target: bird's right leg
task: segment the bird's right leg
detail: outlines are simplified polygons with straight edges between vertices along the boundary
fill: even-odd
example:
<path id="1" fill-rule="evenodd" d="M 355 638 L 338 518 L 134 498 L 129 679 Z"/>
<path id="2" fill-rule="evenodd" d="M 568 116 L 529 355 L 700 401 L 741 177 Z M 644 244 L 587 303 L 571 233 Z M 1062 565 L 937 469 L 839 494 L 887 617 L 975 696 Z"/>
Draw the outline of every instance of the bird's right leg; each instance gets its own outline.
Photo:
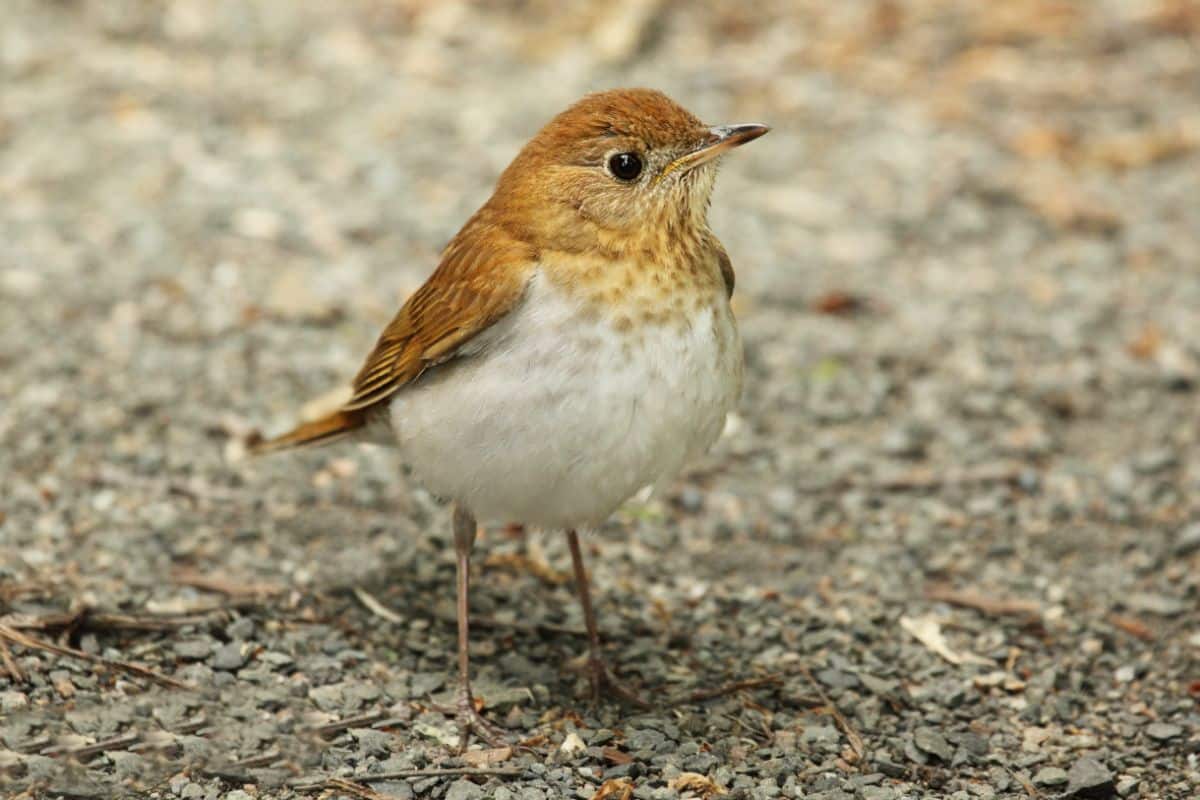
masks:
<path id="1" fill-rule="evenodd" d="M 458 633 L 458 680 L 456 708 L 460 737 L 459 746 L 461 751 L 466 749 L 470 734 L 474 733 L 494 748 L 506 744 L 504 731 L 483 717 L 476 706 L 470 683 L 469 672 L 469 610 L 470 554 L 476 537 L 477 523 L 472 513 L 462 505 L 456 505 L 453 514 L 454 543 L 456 556 L 456 609 Z"/>

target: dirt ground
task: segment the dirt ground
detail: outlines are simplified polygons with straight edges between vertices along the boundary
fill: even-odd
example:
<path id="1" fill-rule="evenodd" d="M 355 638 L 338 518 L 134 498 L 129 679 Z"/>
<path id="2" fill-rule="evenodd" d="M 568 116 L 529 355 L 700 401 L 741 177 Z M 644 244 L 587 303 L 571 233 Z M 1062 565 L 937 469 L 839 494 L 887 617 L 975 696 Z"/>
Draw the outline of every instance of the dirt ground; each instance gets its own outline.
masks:
<path id="1" fill-rule="evenodd" d="M 551 3 L 291 2 L 8 0 L 0 29 L 0 786 L 5 797 L 655 799 L 1196 798 L 1200 776 L 1200 4 L 1191 0 L 944 0 Z M 375 336 L 528 136 L 585 91 L 623 85 L 659 87 L 710 122 L 767 121 L 775 130 L 724 165 L 710 217 L 739 271 L 736 304 L 749 358 L 745 396 L 723 439 L 661 498 L 631 503 L 586 542 L 607 650 L 626 679 L 660 700 L 651 711 L 587 703 L 581 624 L 561 535 L 488 529 L 480 543 L 473 601 L 476 684 L 490 715 L 527 748 L 455 752 L 455 727 L 432 707 L 453 686 L 453 564 L 446 509 L 403 476 L 395 452 L 348 445 L 255 461 L 239 445 L 251 430 L 278 431 L 350 380 Z"/>

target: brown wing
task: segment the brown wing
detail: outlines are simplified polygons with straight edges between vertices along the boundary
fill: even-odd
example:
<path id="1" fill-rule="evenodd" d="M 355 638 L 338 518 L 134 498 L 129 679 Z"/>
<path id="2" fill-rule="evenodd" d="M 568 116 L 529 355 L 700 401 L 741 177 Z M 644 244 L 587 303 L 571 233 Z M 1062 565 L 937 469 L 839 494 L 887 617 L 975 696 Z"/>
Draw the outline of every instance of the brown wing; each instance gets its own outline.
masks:
<path id="1" fill-rule="evenodd" d="M 537 258 L 532 247 L 515 239 L 500 227 L 490 225 L 481 218 L 474 218 L 447 248 L 437 269 L 426 283 L 411 296 L 385 330 L 354 381 L 352 398 L 343 408 L 348 411 L 362 410 L 386 400 L 429 368 L 454 356 L 462 346 L 510 312 L 520 302 Z"/>

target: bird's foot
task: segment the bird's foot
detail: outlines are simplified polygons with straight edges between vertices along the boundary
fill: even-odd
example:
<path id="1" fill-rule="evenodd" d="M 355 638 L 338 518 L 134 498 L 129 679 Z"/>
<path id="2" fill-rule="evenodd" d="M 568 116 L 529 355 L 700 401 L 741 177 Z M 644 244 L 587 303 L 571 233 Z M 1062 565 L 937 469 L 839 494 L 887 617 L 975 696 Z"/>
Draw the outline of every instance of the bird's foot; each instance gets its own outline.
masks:
<path id="1" fill-rule="evenodd" d="M 591 686 L 592 703 L 598 704 L 603 696 L 612 697 L 624 703 L 643 709 L 648 709 L 652 707 L 640 694 L 616 678 L 602 659 L 595 657 L 589 657 L 588 662 L 589 678 Z"/>
<path id="2" fill-rule="evenodd" d="M 429 707 L 439 713 L 454 717 L 459 732 L 458 750 L 460 754 L 465 752 L 473 735 L 494 749 L 513 745 L 509 732 L 484 717 L 477 707 L 473 696 L 469 689 L 459 688 L 454 706 L 430 703 Z"/>

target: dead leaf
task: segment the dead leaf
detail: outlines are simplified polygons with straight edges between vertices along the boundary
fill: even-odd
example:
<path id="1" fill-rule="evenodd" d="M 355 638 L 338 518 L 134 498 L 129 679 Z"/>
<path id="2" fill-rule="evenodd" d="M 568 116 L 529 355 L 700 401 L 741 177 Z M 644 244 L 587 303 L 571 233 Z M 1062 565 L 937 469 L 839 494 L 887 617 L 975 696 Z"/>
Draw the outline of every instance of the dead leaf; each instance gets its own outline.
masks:
<path id="1" fill-rule="evenodd" d="M 1015 616 L 1036 618 L 1041 616 L 1041 605 L 1035 601 L 1015 598 L 990 597 L 983 594 L 967 590 L 955 590 L 949 587 L 936 585 L 927 588 L 925 594 L 927 598 L 954 605 L 973 609 L 988 615 L 1001 616 Z"/>
<path id="2" fill-rule="evenodd" d="M 629 779 L 623 778 L 606 780 L 593 795 L 591 800 L 631 800 L 633 796 L 634 785 Z"/>
<path id="3" fill-rule="evenodd" d="M 1148 323 L 1127 346 L 1131 356 L 1140 360 L 1151 360 L 1155 358 L 1163 342 L 1163 337 L 1161 329 L 1153 323 Z"/>
<path id="4" fill-rule="evenodd" d="M 1113 135 L 1087 142 L 1080 153 L 1080 159 L 1084 162 L 1119 171 L 1139 168 L 1186 155 L 1200 144 L 1200 139 L 1189 129 L 1180 126 L 1175 128 L 1143 130 Z"/>
<path id="5" fill-rule="evenodd" d="M 669 782 L 668 787 L 679 792 L 691 792 L 696 796 L 705 800 L 711 797 L 728 793 L 726 789 L 706 776 L 692 772 L 683 772 Z"/>
<path id="6" fill-rule="evenodd" d="M 1108 616 L 1108 622 L 1118 629 L 1143 641 L 1152 641 L 1156 638 L 1154 632 L 1144 623 L 1135 617 L 1113 613 Z"/>
<path id="7" fill-rule="evenodd" d="M 837 316 L 851 316 L 867 310 L 869 305 L 864 297 L 849 292 L 838 290 L 833 290 L 819 297 L 813 302 L 812 307 L 818 313 Z"/>
<path id="8" fill-rule="evenodd" d="M 634 757 L 616 748 L 602 748 L 601 753 L 604 759 L 615 765 L 621 765 L 631 763 L 635 760 Z"/>
<path id="9" fill-rule="evenodd" d="M 912 635 L 922 644 L 930 650 L 951 664 L 960 665 L 965 663 L 982 664 L 991 664 L 992 662 L 968 651 L 959 652 L 952 649 L 946 641 L 942 632 L 940 622 L 937 618 L 930 615 L 925 617 L 915 618 L 902 616 L 899 621 L 901 627 Z"/>
<path id="10" fill-rule="evenodd" d="M 1018 189 L 1017 196 L 1026 207 L 1057 228 L 1061 229 L 1108 235 L 1115 233 L 1123 227 L 1124 221 L 1117 211 L 1065 179 L 1046 179 L 1028 181 Z"/>
<path id="11" fill-rule="evenodd" d="M 1025 130 L 1009 140 L 1009 147 L 1020 156 L 1031 160 L 1051 158 L 1060 159 L 1070 150 L 1077 140 L 1070 132 L 1060 129 L 1045 127 L 1036 127 Z"/>
<path id="12" fill-rule="evenodd" d="M 459 757 L 470 766 L 480 768 L 502 763 L 512 757 L 513 749 L 508 746 L 476 751 L 468 750 Z"/>

